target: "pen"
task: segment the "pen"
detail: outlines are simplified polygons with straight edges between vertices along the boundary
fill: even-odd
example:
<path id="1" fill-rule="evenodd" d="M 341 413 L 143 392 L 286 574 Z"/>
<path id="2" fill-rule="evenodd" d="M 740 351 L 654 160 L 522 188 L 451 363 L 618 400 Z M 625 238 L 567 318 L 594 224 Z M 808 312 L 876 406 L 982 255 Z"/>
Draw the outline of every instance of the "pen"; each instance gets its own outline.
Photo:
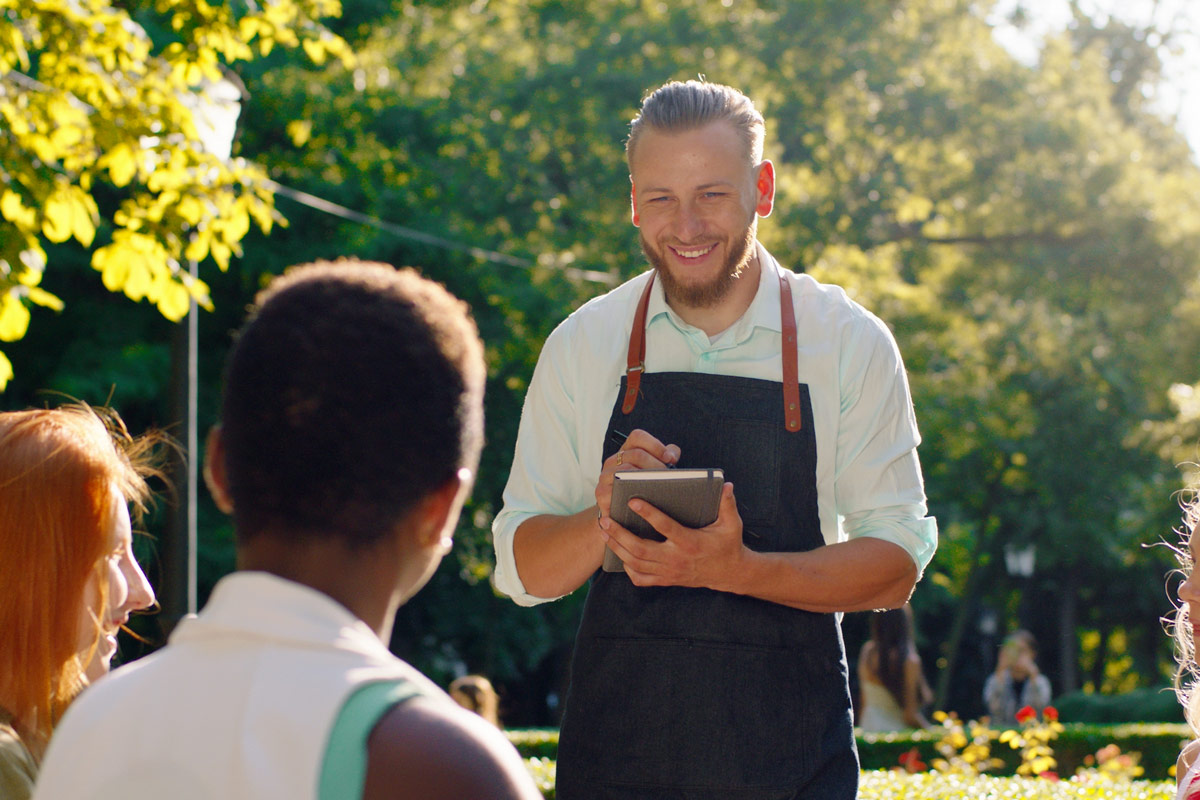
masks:
<path id="1" fill-rule="evenodd" d="M 610 433 L 613 438 L 618 442 L 622 444 L 627 440 L 629 434 L 613 429 Z M 677 466 L 674 464 L 665 464 L 665 467 L 669 469 L 673 469 Z"/>

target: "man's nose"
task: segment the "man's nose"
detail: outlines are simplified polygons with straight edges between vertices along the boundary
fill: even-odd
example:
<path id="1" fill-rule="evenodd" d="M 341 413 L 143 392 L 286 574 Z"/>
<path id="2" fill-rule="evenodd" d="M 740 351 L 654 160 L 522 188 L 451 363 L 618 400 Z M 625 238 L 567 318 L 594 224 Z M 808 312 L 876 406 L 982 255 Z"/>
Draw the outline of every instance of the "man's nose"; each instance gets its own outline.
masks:
<path id="1" fill-rule="evenodd" d="M 704 232 L 704 222 L 698 210 L 694 204 L 685 202 L 680 204 L 679 210 L 676 221 L 676 236 L 683 242 L 691 243 Z"/>

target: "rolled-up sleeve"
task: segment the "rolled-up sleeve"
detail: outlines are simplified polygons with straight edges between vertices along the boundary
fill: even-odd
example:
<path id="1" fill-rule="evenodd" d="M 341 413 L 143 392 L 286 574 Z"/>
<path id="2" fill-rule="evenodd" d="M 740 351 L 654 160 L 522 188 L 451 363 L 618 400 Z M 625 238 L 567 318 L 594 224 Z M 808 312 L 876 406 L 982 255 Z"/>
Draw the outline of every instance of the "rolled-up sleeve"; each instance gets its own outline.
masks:
<path id="1" fill-rule="evenodd" d="M 547 340 L 538 361 L 524 402 L 512 467 L 503 496 L 503 508 L 493 521 L 492 529 L 496 560 L 493 582 L 496 589 L 521 605 L 529 606 L 557 599 L 536 597 L 527 593 L 517 571 L 513 545 L 516 530 L 526 520 L 542 514 L 570 515 L 595 502 L 581 471 L 575 419 L 576 407 L 570 387 L 575 386 L 570 371 L 574 368 L 567 347 L 569 339 L 563 325 L 555 330 Z"/>
<path id="2" fill-rule="evenodd" d="M 835 479 L 836 506 L 844 532 L 850 539 L 866 535 L 895 543 L 911 555 L 920 576 L 932 558 L 937 546 L 937 522 L 928 515 L 922 476 L 916 450 L 920 439 L 905 371 L 896 342 L 887 327 L 873 315 L 866 315 L 855 335 L 846 338 L 840 362 L 841 402 L 836 454 Z"/>

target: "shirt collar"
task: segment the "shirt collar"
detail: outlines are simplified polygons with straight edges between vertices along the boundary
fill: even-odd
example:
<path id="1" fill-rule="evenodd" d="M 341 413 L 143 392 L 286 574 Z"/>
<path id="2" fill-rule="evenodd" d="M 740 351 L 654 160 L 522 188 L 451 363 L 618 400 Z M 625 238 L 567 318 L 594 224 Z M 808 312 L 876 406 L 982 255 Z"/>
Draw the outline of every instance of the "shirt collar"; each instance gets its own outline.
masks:
<path id="1" fill-rule="evenodd" d="M 717 338 L 722 342 L 741 343 L 758 328 L 782 333 L 780 314 L 780 291 L 778 277 L 780 268 L 771 254 L 756 239 L 755 246 L 760 266 L 758 287 L 751 304 L 737 321 Z M 682 320 L 667 304 L 661 281 L 655 281 L 651 291 L 647 314 L 647 326 L 662 318 L 668 319 L 680 331 L 695 330 Z"/>

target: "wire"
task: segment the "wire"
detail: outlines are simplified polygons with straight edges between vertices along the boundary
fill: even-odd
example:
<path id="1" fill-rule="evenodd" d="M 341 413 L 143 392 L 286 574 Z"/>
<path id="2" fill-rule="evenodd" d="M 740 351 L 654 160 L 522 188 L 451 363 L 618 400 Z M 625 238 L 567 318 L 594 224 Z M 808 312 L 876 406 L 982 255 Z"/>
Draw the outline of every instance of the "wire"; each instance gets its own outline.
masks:
<path id="1" fill-rule="evenodd" d="M 379 229 L 399 237 L 409 239 L 433 246 L 467 253 L 479 259 L 525 269 L 531 269 L 536 265 L 533 261 L 461 243 L 384 220 L 340 205 L 300 190 L 293 189 L 267 178 L 265 183 L 272 191 L 316 210 Z M 596 270 L 584 270 L 564 266 L 563 271 L 567 276 L 612 286 L 614 279 L 609 273 Z"/>

